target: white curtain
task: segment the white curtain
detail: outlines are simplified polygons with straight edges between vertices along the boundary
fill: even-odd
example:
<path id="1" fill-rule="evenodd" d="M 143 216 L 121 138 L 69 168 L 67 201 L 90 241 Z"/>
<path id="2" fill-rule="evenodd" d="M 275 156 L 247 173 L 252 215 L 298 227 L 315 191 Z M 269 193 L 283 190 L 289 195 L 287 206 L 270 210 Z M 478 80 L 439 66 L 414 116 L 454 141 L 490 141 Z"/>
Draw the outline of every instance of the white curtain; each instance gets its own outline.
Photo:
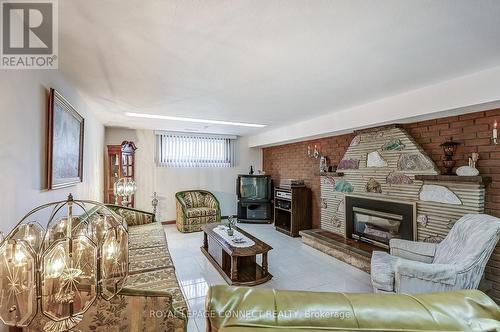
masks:
<path id="1" fill-rule="evenodd" d="M 175 133 L 165 133 L 161 132 L 156 134 L 157 142 L 157 150 L 156 161 L 158 166 L 177 167 L 232 167 L 234 162 L 234 142 L 237 137 L 231 136 L 227 136 Z"/>

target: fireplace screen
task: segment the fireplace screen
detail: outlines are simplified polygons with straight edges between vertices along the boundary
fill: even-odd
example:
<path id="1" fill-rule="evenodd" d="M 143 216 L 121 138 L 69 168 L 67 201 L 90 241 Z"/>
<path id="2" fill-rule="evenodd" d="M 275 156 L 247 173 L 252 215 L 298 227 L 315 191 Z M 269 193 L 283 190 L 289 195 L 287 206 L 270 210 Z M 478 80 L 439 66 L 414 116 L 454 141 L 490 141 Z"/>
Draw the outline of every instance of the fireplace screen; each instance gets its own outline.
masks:
<path id="1" fill-rule="evenodd" d="M 360 238 L 369 239 L 387 245 L 389 244 L 389 240 L 393 238 L 400 238 L 400 228 L 403 216 L 394 214 L 354 207 L 353 210 L 353 217 L 354 227 L 353 238 Z"/>
<path id="2" fill-rule="evenodd" d="M 416 219 L 415 215 L 416 207 L 414 202 L 393 201 L 386 198 L 382 199 L 350 195 L 346 195 L 345 207 L 346 217 L 346 237 L 370 243 L 383 248 L 388 248 L 390 239 L 399 238 L 407 240 L 415 240 L 416 230 Z"/>

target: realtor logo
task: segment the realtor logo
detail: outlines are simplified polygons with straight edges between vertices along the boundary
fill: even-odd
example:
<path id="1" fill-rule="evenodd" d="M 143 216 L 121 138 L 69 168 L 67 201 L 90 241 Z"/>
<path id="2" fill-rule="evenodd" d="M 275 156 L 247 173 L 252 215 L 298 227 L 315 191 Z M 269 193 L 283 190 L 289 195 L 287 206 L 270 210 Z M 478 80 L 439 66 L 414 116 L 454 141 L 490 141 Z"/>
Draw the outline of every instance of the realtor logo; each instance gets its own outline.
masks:
<path id="1" fill-rule="evenodd" d="M 0 0 L 1 36 L 1 54 L 0 69 L 58 69 L 58 30 L 57 0 L 33 0 L 29 1 L 15 0 Z"/>

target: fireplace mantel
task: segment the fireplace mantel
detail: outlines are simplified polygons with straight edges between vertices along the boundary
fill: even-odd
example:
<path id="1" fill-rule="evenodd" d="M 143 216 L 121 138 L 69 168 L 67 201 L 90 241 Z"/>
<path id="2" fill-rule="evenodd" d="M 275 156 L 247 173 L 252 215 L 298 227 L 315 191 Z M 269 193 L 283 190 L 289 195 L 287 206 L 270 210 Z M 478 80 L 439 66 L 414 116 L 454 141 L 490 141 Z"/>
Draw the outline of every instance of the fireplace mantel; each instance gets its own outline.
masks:
<path id="1" fill-rule="evenodd" d="M 416 175 L 415 178 L 417 180 L 426 181 L 443 182 L 466 183 L 471 183 L 482 184 L 486 186 L 492 182 L 492 178 L 488 176 L 467 176 L 445 175 Z"/>

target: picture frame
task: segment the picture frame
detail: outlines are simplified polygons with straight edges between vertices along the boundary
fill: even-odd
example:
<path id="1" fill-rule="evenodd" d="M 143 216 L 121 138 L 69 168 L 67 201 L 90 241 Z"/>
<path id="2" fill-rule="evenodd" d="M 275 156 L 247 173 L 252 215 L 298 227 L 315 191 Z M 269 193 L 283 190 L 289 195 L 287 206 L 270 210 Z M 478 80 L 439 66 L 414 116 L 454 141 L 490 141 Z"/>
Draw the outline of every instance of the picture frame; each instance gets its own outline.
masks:
<path id="1" fill-rule="evenodd" d="M 47 189 L 52 190 L 72 186 L 83 181 L 83 159 L 84 137 L 84 119 L 66 99 L 54 89 L 51 88 L 49 94 L 47 137 Z"/>

